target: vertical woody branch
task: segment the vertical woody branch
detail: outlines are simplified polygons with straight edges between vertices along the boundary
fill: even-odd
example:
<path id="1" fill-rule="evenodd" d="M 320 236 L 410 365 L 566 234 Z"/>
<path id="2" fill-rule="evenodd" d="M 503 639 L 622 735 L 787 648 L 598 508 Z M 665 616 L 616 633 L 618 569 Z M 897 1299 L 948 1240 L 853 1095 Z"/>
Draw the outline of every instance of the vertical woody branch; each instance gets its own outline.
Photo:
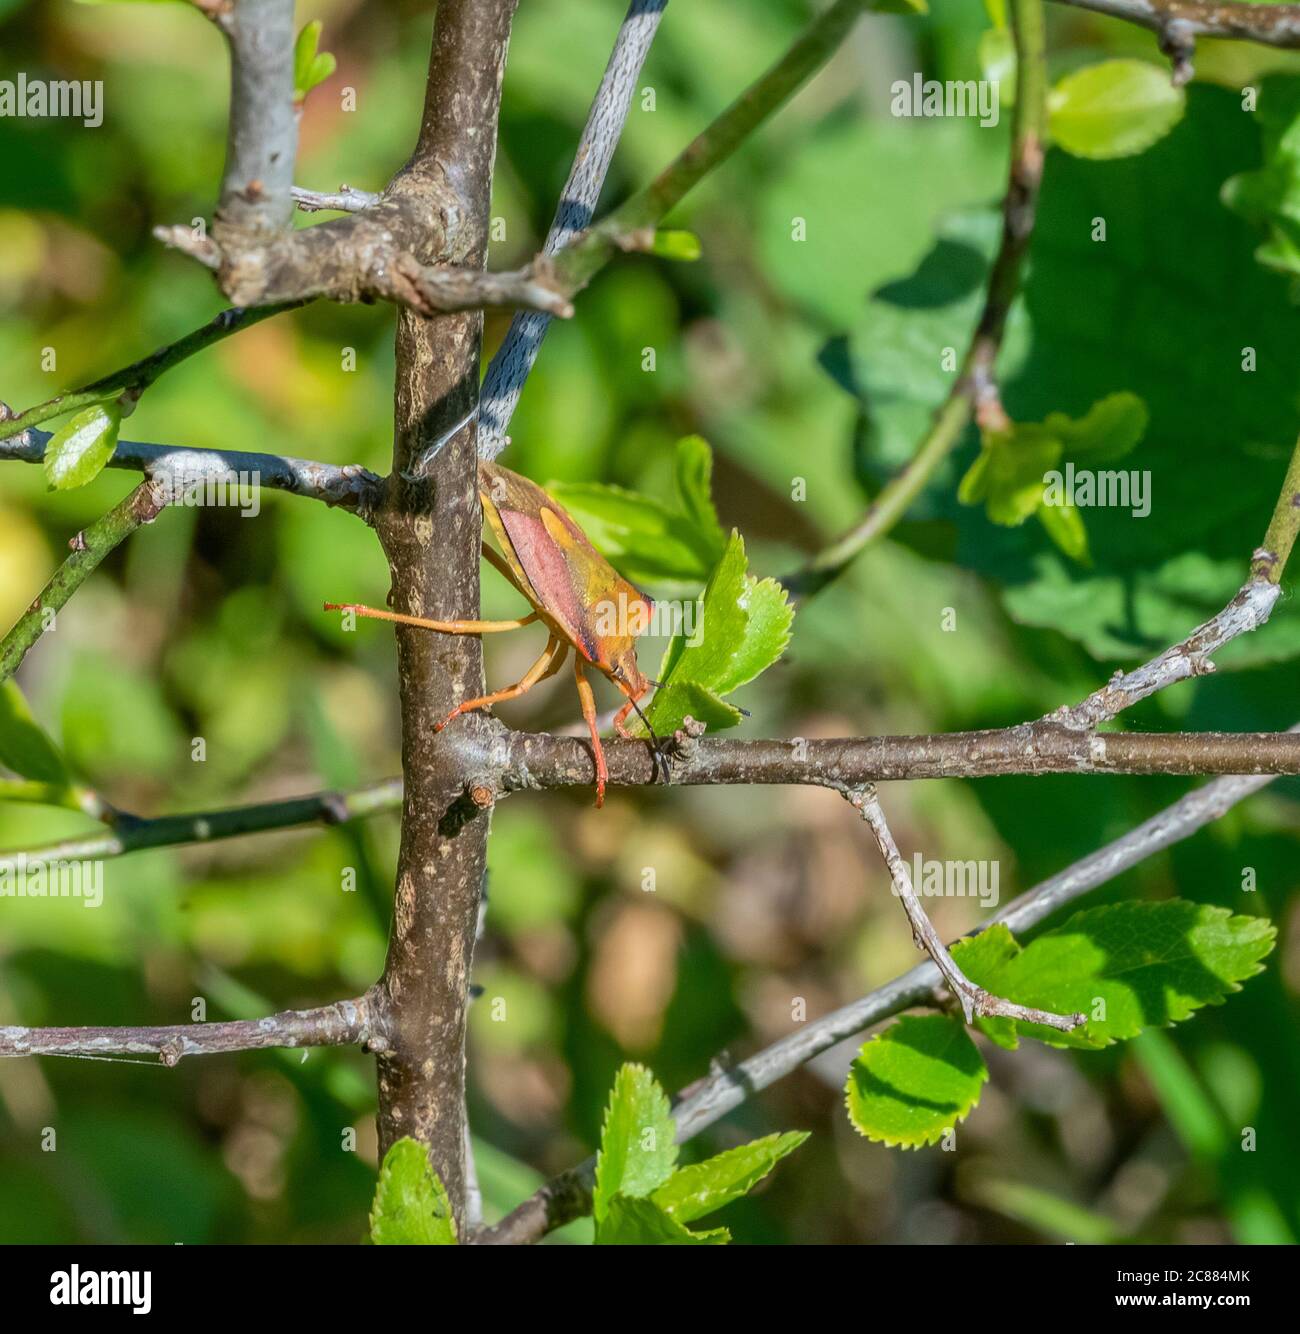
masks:
<path id="1" fill-rule="evenodd" d="M 427 1143 L 432 1164 L 446 1185 L 458 1223 L 464 1220 L 466 1186 L 464 1089 L 466 1010 L 477 913 L 486 855 L 487 819 L 462 797 L 471 774 L 465 757 L 488 720 L 469 714 L 435 736 L 434 727 L 461 700 L 483 692 L 481 649 L 478 637 L 440 635 L 416 628 L 396 628 L 405 792 L 393 921 L 382 991 L 392 1022 L 391 1049 L 379 1059 L 379 1133 L 381 1152 L 402 1135 Z M 467 422 L 435 453 L 425 478 L 408 480 L 411 465 L 471 411 L 477 395 L 482 314 L 469 312 L 428 320 L 404 311 L 397 317 L 394 470 L 375 523 L 392 571 L 391 604 L 400 612 L 444 620 L 476 616 L 481 520 L 476 484 L 475 429 Z M 486 251 L 501 82 L 515 0 L 441 0 L 437 11 L 424 112 L 417 149 L 395 186 L 408 198 L 424 196 L 433 237 L 446 237 L 440 253 L 419 254 L 419 260 L 482 267 Z"/>
<path id="2" fill-rule="evenodd" d="M 290 227 L 294 207 L 291 192 L 297 147 L 297 114 L 294 104 L 294 0 L 237 0 L 232 10 L 219 12 L 215 18 L 230 44 L 231 92 L 226 159 L 216 220 L 216 232 L 233 228 L 248 238 L 268 238 Z"/>

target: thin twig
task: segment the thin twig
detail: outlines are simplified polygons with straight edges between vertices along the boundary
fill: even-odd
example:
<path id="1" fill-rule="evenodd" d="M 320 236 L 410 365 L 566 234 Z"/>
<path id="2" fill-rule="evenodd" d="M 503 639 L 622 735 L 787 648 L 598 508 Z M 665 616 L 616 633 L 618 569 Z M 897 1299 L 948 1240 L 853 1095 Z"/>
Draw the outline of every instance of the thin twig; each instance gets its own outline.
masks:
<path id="1" fill-rule="evenodd" d="M 1067 1032 L 1083 1024 L 1086 1018 L 1082 1013 L 1063 1015 L 1023 1006 L 994 995 L 972 982 L 963 974 L 930 921 L 912 885 L 910 874 L 900 854 L 889 827 L 874 786 L 854 788 L 836 786 L 838 790 L 863 817 L 870 829 L 889 872 L 894 891 L 901 900 L 913 932 L 914 943 L 928 954 L 941 973 L 950 991 L 960 1004 L 966 1024 L 972 1024 L 975 1018 L 996 1016 L 1040 1024 Z"/>
<path id="2" fill-rule="evenodd" d="M 858 1000 L 815 1020 L 737 1064 L 724 1067 L 678 1094 L 673 1109 L 678 1143 L 689 1140 L 774 1083 L 844 1041 L 911 1007 L 934 1004 L 943 978 L 935 963 L 926 961 Z M 1002 922 L 1021 937 L 1069 903 L 1218 819 L 1233 806 L 1272 781 L 1270 777 L 1219 777 L 1178 800 L 1164 811 L 1016 898 L 984 925 Z M 591 1159 L 555 1177 L 495 1225 L 471 1239 L 480 1244 L 528 1244 L 589 1211 L 595 1163 Z"/>
<path id="3" fill-rule="evenodd" d="M 155 479 L 148 479 L 139 486 L 110 511 L 70 540 L 71 553 L 50 579 L 42 592 L 0 642 L 0 683 L 12 676 L 31 647 L 54 623 L 54 616 L 109 553 L 138 528 L 153 521 L 169 501 L 165 486 Z"/>
<path id="4" fill-rule="evenodd" d="M 794 593 L 807 597 L 835 579 L 865 547 L 882 537 L 900 521 L 937 467 L 959 443 L 973 413 L 982 425 L 994 426 L 1005 423 L 995 376 L 995 364 L 1033 230 L 1043 167 L 1046 118 L 1046 55 L 1042 0 L 1011 0 L 1011 18 L 1017 56 L 1009 179 L 1002 207 L 1003 223 L 1000 245 L 990 270 L 983 308 L 955 382 L 911 459 L 883 488 L 854 525 L 783 582 Z"/>
<path id="5" fill-rule="evenodd" d="M 636 82 L 668 0 L 631 0 L 586 123 L 542 253 L 553 256 L 589 225 L 616 147 L 622 133 Z M 478 446 L 481 455 L 492 458 L 505 447 L 507 428 L 551 320 L 545 313 L 525 312 L 516 316 L 488 368 L 481 391 Z"/>
<path id="6" fill-rule="evenodd" d="M 1255 579 L 1245 585 L 1224 610 L 1194 630 L 1188 638 L 1132 671 L 1118 673 L 1106 684 L 1078 704 L 1057 709 L 1044 720 L 1072 729 L 1088 732 L 1135 703 L 1178 681 L 1213 673 L 1215 668 L 1210 656 L 1240 634 L 1255 630 L 1267 620 L 1281 592 L 1277 584 Z"/>
<path id="7" fill-rule="evenodd" d="M 259 1019 L 147 1027 L 0 1027 L 0 1058 L 40 1055 L 103 1059 L 123 1056 L 156 1055 L 164 1066 L 173 1067 L 184 1057 L 267 1049 L 355 1045 L 377 1052 L 387 1049 L 388 1041 L 374 995 L 369 995 L 308 1010 L 282 1012 Z"/>
<path id="8" fill-rule="evenodd" d="M 1300 529 L 1300 440 L 1293 451 L 1274 511 L 1261 546 L 1253 555 L 1251 568 L 1252 576 L 1276 585 L 1280 581 Z"/>
<path id="9" fill-rule="evenodd" d="M 842 784 L 855 786 L 873 782 L 957 777 L 976 778 L 1015 774 L 1165 774 L 1185 776 L 1231 774 L 1300 774 L 1300 738 L 1287 733 L 1092 733 L 1044 720 L 995 730 L 925 735 L 802 740 L 701 738 L 685 754 L 670 758 L 670 782 L 676 786 L 735 784 Z M 501 731 L 497 740 L 482 751 L 478 766 L 486 783 L 494 777 L 501 792 L 592 785 L 595 779 L 590 746 L 575 738 Z M 643 741 L 605 741 L 609 786 L 645 786 L 663 779 L 654 753 Z"/>
<path id="10" fill-rule="evenodd" d="M 633 195 L 556 258 L 557 271 L 568 292 L 577 292 L 615 253 L 647 248 L 658 223 L 707 175 L 725 161 L 832 56 L 866 8 L 865 0 L 837 0 L 809 24 L 784 55 L 707 127 L 654 180 Z"/>
<path id="11" fill-rule="evenodd" d="M 1289 733 L 1213 734 L 1116 734 L 1097 737 L 1042 722 L 994 731 L 909 736 L 829 739 L 809 741 L 700 739 L 670 765 L 673 785 L 789 784 L 851 787 L 873 782 L 1025 774 L 1076 773 L 1156 773 L 1190 775 L 1241 771 L 1261 775 L 1260 783 L 1279 775 L 1300 773 L 1300 736 Z M 114 828 L 33 848 L 0 852 L 0 872 L 21 855 L 33 860 L 112 858 L 143 849 L 210 841 L 318 823 L 333 824 L 399 809 L 403 782 L 395 776 L 348 792 L 325 791 L 279 801 L 143 820 L 122 816 Z M 497 725 L 483 750 L 466 741 L 465 752 L 473 788 L 490 793 L 589 785 L 594 781 L 589 746 L 577 737 L 511 732 Z M 663 773 L 643 741 L 606 741 L 611 785 L 648 786 L 662 782 Z"/>
<path id="12" fill-rule="evenodd" d="M 18 779 L 0 779 L 0 802 L 17 802 L 58 807 L 80 812 L 105 823 L 113 823 L 122 815 L 94 789 L 76 782 L 52 782 Z"/>
<path id="13" fill-rule="evenodd" d="M 1110 16 L 1148 29 L 1161 36 L 1171 28 L 1182 28 L 1189 38 L 1206 37 L 1246 41 L 1284 48 L 1300 48 L 1300 3 L 1220 3 L 1216 0 L 1056 0 L 1067 6 Z"/>
<path id="14" fill-rule="evenodd" d="M 0 852 L 0 873 L 11 873 L 22 858 L 26 863 L 109 859 L 139 850 L 218 841 L 234 837 L 313 824 L 334 825 L 400 809 L 402 794 L 402 779 L 391 778 L 346 792 L 326 790 L 299 797 L 202 812 L 143 819 L 122 816 L 113 828 L 32 848 Z"/>
<path id="15" fill-rule="evenodd" d="M 1211 656 L 1241 634 L 1252 632 L 1267 622 L 1281 594 L 1280 581 L 1300 527 L 1300 439 L 1293 452 L 1262 546 L 1252 554 L 1249 579 L 1223 610 L 1193 630 L 1187 638 L 1134 670 L 1116 673 L 1110 682 L 1074 706 L 1063 706 L 1045 719 L 1073 729 L 1091 730 L 1137 702 L 1178 681 L 1212 673 L 1215 669 Z"/>
<path id="16" fill-rule="evenodd" d="M 357 464 L 337 465 L 279 455 L 235 450 L 209 449 L 119 441 L 107 467 L 141 472 L 168 482 L 175 497 L 191 489 L 201 490 L 209 481 L 233 480 L 322 501 L 328 505 L 346 508 L 367 519 L 383 488 L 382 478 Z M 41 463 L 52 434 L 34 427 L 20 434 L 0 441 L 0 459 Z"/>

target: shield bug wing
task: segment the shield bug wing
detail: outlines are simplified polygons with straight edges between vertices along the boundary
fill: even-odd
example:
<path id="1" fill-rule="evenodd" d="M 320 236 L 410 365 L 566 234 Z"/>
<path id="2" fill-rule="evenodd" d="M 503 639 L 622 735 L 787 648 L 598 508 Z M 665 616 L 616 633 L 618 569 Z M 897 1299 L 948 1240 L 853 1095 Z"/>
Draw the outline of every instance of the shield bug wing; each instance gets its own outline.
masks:
<path id="1" fill-rule="evenodd" d="M 592 545 L 579 525 L 556 500 L 528 479 L 487 461 L 479 462 L 480 488 L 486 515 L 508 561 L 520 579 L 521 588 L 585 657 L 617 680 L 640 691 L 644 681 L 636 665 L 635 638 L 647 628 L 653 604 L 639 590 L 622 578 Z"/>
<path id="2" fill-rule="evenodd" d="M 608 674 L 636 688 L 642 679 L 636 665 L 635 640 L 648 626 L 653 603 L 621 576 L 593 547 L 571 517 L 558 506 L 542 510 L 542 522 L 557 548 L 564 552 L 566 569 L 581 607 L 589 641 L 586 656 Z"/>
<path id="3" fill-rule="evenodd" d="M 522 591 L 584 656 L 595 663 L 595 645 L 586 616 L 566 564 L 566 555 L 547 530 L 542 514 L 557 505 L 541 488 L 524 477 L 486 461 L 479 461 L 480 491 L 485 513 L 506 558 L 519 577 Z"/>

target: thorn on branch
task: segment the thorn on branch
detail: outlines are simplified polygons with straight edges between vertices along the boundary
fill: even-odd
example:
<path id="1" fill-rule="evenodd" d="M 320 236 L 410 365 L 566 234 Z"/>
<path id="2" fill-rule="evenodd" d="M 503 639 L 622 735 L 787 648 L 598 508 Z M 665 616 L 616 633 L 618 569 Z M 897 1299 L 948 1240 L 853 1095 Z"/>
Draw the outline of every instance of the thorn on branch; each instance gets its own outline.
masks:
<path id="1" fill-rule="evenodd" d="M 339 825 L 349 822 L 350 814 L 346 797 L 340 792 L 326 792 L 321 794 L 320 801 L 322 822 L 328 825 Z"/>
<path id="2" fill-rule="evenodd" d="M 346 184 L 340 184 L 337 192 L 317 192 L 294 186 L 291 190 L 291 194 L 299 210 L 303 212 L 314 212 L 326 210 L 354 213 L 360 212 L 377 204 L 381 198 L 381 194 L 355 189 Z"/>
<path id="3" fill-rule="evenodd" d="M 681 729 L 677 729 L 664 748 L 674 758 L 684 761 L 691 760 L 699 748 L 697 743 L 707 730 L 707 725 L 689 715 L 685 715 Z"/>
<path id="4" fill-rule="evenodd" d="M 224 27 L 234 9 L 234 0 L 190 0 L 195 8 L 207 18 L 219 27 Z"/>
<path id="5" fill-rule="evenodd" d="M 1195 34 L 1190 25 L 1177 19 L 1171 19 L 1162 25 L 1156 34 L 1160 51 L 1171 60 L 1171 79 L 1174 87 L 1183 87 L 1194 77 Z"/>
<path id="6" fill-rule="evenodd" d="M 194 228 L 179 224 L 169 226 L 161 225 L 153 229 L 153 236 L 167 247 L 178 250 L 194 259 L 205 267 L 215 272 L 222 267 L 222 251 L 209 235 L 197 233 Z"/>

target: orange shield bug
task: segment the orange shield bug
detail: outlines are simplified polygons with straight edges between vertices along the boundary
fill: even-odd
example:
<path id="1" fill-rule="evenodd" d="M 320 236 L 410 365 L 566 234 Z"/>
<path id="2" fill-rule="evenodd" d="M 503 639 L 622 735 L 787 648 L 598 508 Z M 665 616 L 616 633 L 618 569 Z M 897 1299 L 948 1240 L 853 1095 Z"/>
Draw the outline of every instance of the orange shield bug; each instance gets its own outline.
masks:
<path id="1" fill-rule="evenodd" d="M 503 633 L 541 620 L 550 632 L 545 650 L 521 680 L 511 686 L 460 704 L 435 728 L 437 732 L 462 713 L 518 697 L 561 669 L 570 646 L 575 650 L 574 673 L 582 709 L 590 733 L 596 768 L 597 807 L 602 805 L 609 772 L 600 739 L 594 694 L 583 670 L 586 662 L 611 680 L 627 699 L 614 719 L 615 732 L 626 738 L 625 720 L 653 684 L 638 668 L 635 640 L 648 627 L 654 604 L 645 595 L 621 577 L 592 545 L 577 523 L 557 501 L 531 480 L 485 459 L 478 462 L 478 484 L 485 517 L 500 547 L 500 554 L 485 542 L 482 554 L 535 609 L 526 616 L 506 621 L 435 621 L 355 604 L 325 603 L 325 608 L 454 634 Z"/>

